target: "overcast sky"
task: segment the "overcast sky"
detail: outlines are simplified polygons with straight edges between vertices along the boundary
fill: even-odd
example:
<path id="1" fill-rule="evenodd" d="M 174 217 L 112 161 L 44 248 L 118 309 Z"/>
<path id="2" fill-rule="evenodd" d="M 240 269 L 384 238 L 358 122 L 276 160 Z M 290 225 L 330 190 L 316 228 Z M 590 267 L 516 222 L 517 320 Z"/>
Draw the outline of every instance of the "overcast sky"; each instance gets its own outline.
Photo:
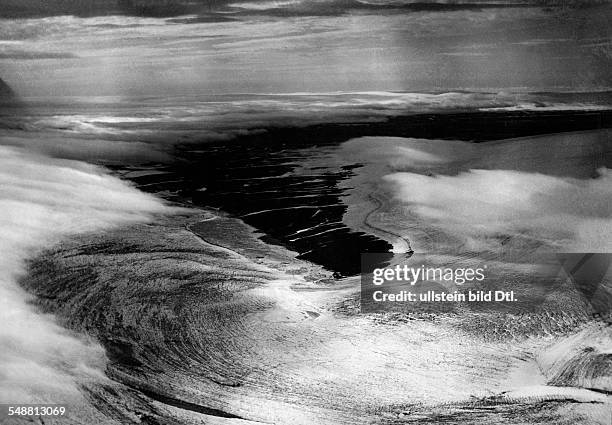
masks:
<path id="1" fill-rule="evenodd" d="M 500 4 L 506 5 L 527 4 L 538 4 L 539 0 L 377 0 L 373 1 L 361 0 L 246 0 L 242 1 L 230 0 L 3 0 L 0 12 L 0 17 L 19 17 L 73 14 L 83 16 L 97 16 L 112 13 L 120 13 L 136 16 L 174 16 L 183 14 L 194 13 L 198 14 L 230 10 L 235 3 L 241 3 L 252 9 L 274 11 L 281 14 L 332 14 L 339 13 L 348 9 L 360 9 L 379 10 L 387 8 L 421 9 L 426 5 L 447 5 L 447 7 L 459 7 L 463 5 Z M 558 4 L 567 4 L 576 0 L 558 0 Z M 589 0 L 581 0 L 582 4 Z"/>
<path id="2" fill-rule="evenodd" d="M 281 16 L 276 12 L 288 2 L 269 1 L 245 2 L 231 4 L 239 13 L 217 13 L 169 18 L 153 17 L 108 16 L 90 17 L 61 16 L 2 20 L 0 27 L 0 76 L 21 96 L 76 95 L 159 95 L 193 93 L 348 91 L 394 90 L 413 91 L 485 90 L 555 91 L 562 90 L 598 90 L 612 87 L 611 45 L 612 7 L 544 10 L 540 8 L 517 8 L 441 11 L 373 10 L 350 10 L 332 14 Z M 309 6 L 323 3 L 308 1 Z"/>

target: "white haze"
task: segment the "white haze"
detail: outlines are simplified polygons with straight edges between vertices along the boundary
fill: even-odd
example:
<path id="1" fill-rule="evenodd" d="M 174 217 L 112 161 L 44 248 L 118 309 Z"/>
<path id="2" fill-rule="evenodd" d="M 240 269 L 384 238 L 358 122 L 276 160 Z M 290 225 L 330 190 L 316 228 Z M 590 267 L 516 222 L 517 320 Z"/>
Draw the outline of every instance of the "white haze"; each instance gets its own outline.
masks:
<path id="1" fill-rule="evenodd" d="M 608 131 L 561 134 L 479 144 L 451 141 L 430 141 L 396 138 L 380 138 L 375 145 L 383 155 L 388 166 L 397 171 L 384 177 L 395 196 L 410 212 L 426 223 L 464 242 L 467 248 L 475 250 L 495 249 L 496 237 L 518 236 L 534 240 L 560 251 L 595 252 L 611 252 L 612 246 L 608 236 L 612 233 L 612 171 L 607 167 L 612 139 Z"/>
<path id="2" fill-rule="evenodd" d="M 79 400 L 76 382 L 94 379 L 105 379 L 102 372 L 105 360 L 104 351 L 100 345 L 73 335 L 58 325 L 52 316 L 40 314 L 30 302 L 30 296 L 18 285 L 18 280 L 25 272 L 25 260 L 66 236 L 148 219 L 152 213 L 161 213 L 168 209 L 160 201 L 131 187 L 127 184 L 104 173 L 102 169 L 77 161 L 52 159 L 30 153 L 14 147 L 0 146 L 0 340 L 2 348 L 0 352 L 0 403 L 65 402 Z"/>
<path id="3" fill-rule="evenodd" d="M 603 167 L 598 178 L 587 180 L 549 176 L 541 174 L 507 170 L 470 170 L 454 176 L 431 176 L 412 173 L 398 173 L 385 177 L 394 185 L 397 197 L 410 206 L 411 211 L 423 219 L 436 224 L 450 234 L 464 237 L 471 249 L 489 249 L 486 240 L 496 235 L 523 236 L 536 239 L 565 251 L 569 250 L 583 252 L 609 252 L 612 247 L 609 237 L 612 232 L 612 171 Z"/>

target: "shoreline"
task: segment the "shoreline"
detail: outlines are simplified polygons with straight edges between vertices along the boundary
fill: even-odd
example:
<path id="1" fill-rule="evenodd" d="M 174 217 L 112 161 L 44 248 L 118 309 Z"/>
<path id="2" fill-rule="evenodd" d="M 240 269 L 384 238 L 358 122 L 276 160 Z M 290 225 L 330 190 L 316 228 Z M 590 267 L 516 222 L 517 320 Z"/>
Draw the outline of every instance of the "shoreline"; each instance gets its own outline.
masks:
<path id="1" fill-rule="evenodd" d="M 559 134 L 560 129 L 572 129 L 574 133 L 612 128 L 612 110 L 595 112 L 571 111 L 538 113 L 494 112 L 428 114 L 390 118 L 383 123 L 325 124 L 304 127 L 268 128 L 265 132 L 238 137 L 231 141 L 183 144 L 175 148 L 174 162 L 160 168 L 167 174 L 130 178 L 141 188 L 149 192 L 173 192 L 177 198 L 197 206 L 217 208 L 242 219 L 265 234 L 268 241 L 298 252 L 303 259 L 315 262 L 341 277 L 358 274 L 359 270 L 353 265 L 361 252 L 385 252 L 393 249 L 390 243 L 368 231 L 363 232 L 347 225 L 343 219 L 347 206 L 341 201 L 346 194 L 343 183 L 359 174 L 363 165 L 359 158 L 343 163 L 328 163 L 327 159 L 346 141 L 370 135 L 378 137 L 386 136 L 446 140 L 473 140 L 476 134 L 481 134 L 483 124 L 489 128 L 488 134 L 480 137 L 493 142 L 510 135 L 512 139 L 534 137 L 545 131 Z M 318 242 L 308 240 L 317 233 Z M 471 123 L 482 123 L 476 127 L 470 127 Z M 488 143 L 471 143 L 472 147 Z M 592 130 L 580 130 L 582 126 Z"/>
<path id="2" fill-rule="evenodd" d="M 505 412 L 526 421 L 543 415 L 554 419 L 561 408 L 569 418 L 579 418 L 590 405 L 590 417 L 609 409 L 610 396 L 574 387 L 555 387 L 539 381 L 564 369 L 563 363 L 574 366 L 571 359 L 558 361 L 551 344 L 577 349 L 599 325 L 593 322 L 583 324 L 582 336 L 531 337 L 482 342 L 476 334 L 461 332 L 457 325 L 486 317 L 442 314 L 434 320 L 424 318 L 402 322 L 392 316 L 339 314 L 331 307 L 348 298 L 347 288 L 333 288 L 307 280 L 307 271 L 276 248 L 281 257 L 258 260 L 258 250 L 265 245 L 252 234 L 242 252 L 228 251 L 232 238 L 227 231 L 212 235 L 200 228 L 201 236 L 189 239 L 187 229 L 212 218 L 195 211 L 161 217 L 146 225 L 132 225 L 108 232 L 73 237 L 32 260 L 26 286 L 70 329 L 91 333 L 104 344 L 110 359 L 106 374 L 115 382 L 109 387 L 87 386 L 89 398 L 107 400 L 103 412 L 129 417 L 136 413 L 155 419 L 183 417 L 186 424 L 196 423 L 201 413 L 259 421 L 291 421 L 308 424 L 314 416 L 321 423 L 360 423 L 358 418 L 388 423 L 403 422 L 435 423 L 439 415 L 458 414 L 468 423 Z M 532 373 L 520 372 L 531 364 L 527 360 L 543 355 L 549 356 L 537 362 L 554 366 L 554 370 L 537 379 Z M 107 285 L 117 303 L 105 298 L 98 300 L 78 291 L 78 282 L 87 280 L 89 295 L 108 293 L 99 285 Z M 39 292 L 56 293 L 59 275 L 77 287 L 66 286 L 67 293 L 54 300 Z M 322 373 L 337 375 L 343 388 L 322 386 L 317 377 Z M 286 397 L 272 390 L 290 379 L 298 398 Z M 209 290 L 227 279 L 228 295 L 220 298 Z M 369 394 L 367 388 L 385 381 L 383 393 Z M 83 267 L 94 267 L 94 280 L 78 271 Z M 431 359 L 439 357 L 436 372 L 429 369 Z M 312 395 L 314 390 L 328 394 L 324 401 Z M 430 382 L 432 394 L 422 389 L 422 381 Z M 357 398 L 363 405 L 360 409 L 347 401 Z M 390 369 L 383 367 L 392 359 L 399 366 Z M 441 381 L 437 374 L 443 373 L 444 389 L 433 382 Z M 243 226 L 236 218 L 228 218 L 235 226 Z M 486 374 L 478 368 L 484 366 L 493 368 Z M 228 275 L 220 281 L 215 275 L 219 273 Z M 236 271 L 228 264 L 238 261 Z M 376 404 L 385 398 L 387 405 Z M 173 329 L 180 323 L 184 330 Z M 137 304 L 129 300 L 137 295 Z M 242 276 L 244 283 L 234 281 Z"/>
<path id="3" fill-rule="evenodd" d="M 196 202 L 191 212 L 155 218 L 154 223 L 139 224 L 72 237 L 31 259 L 29 272 L 21 281 L 47 313 L 54 313 L 65 327 L 100 339 L 111 362 L 104 373 L 114 381 L 108 388 L 91 383 L 84 390 L 88 400 L 104 400 L 102 414 L 133 421 L 138 414 L 154 420 L 185 415 L 187 424 L 199 421 L 188 412 L 177 412 L 177 405 L 255 420 L 289 420 L 305 424 L 314 416 L 323 423 L 353 423 L 361 417 L 383 422 L 406 421 L 406 410 L 415 418 L 427 408 L 434 419 L 452 403 L 458 403 L 469 424 L 473 414 L 471 398 L 505 394 L 508 375 L 549 343 L 545 338 L 528 336 L 516 342 L 503 333 L 493 341 L 482 341 L 477 334 L 488 319 L 485 313 L 469 316 L 442 314 L 435 318 L 416 317 L 402 321 L 393 316 L 342 314 L 337 307 L 358 290 L 357 278 L 340 279 L 337 289 L 322 280 L 310 279 L 306 276 L 326 273 L 317 266 L 308 267 L 283 246 L 269 244 L 253 226 L 228 213 L 229 228 L 207 227 L 211 215 L 198 209 Z M 376 182 L 388 172 L 385 154 L 374 169 L 356 159 L 368 151 L 338 152 L 360 141 L 321 149 L 316 156 L 311 150 L 281 151 L 275 159 L 281 165 L 268 167 L 280 180 L 262 189 L 281 187 L 285 178 L 302 192 L 309 189 L 294 183 L 308 182 L 316 188 L 333 181 L 333 195 L 346 208 L 359 204 L 345 192 L 362 177 Z M 539 418 L 538 404 L 567 402 L 565 390 L 548 389 L 551 399 L 532 398 L 532 393 L 511 393 L 502 409 L 525 418 Z M 584 405 L 591 405 L 588 393 L 585 403 L 569 402 L 543 413 L 554 419 L 559 407 L 575 420 Z M 137 173 L 131 181 L 158 179 L 169 175 Z M 323 372 L 336 377 L 340 385 L 317 380 Z M 156 387 L 154 398 L 129 389 Z M 288 379 L 295 385 L 288 396 L 281 391 Z M 197 211 L 204 213 L 197 223 L 185 223 Z M 274 267 L 265 256 L 281 253 Z M 507 318 L 493 318 L 499 328 L 505 326 Z M 389 358 L 400 366 L 388 373 Z M 192 191 L 202 188 L 198 181 L 190 181 Z M 425 145 L 442 146 L 431 140 L 416 141 Z M 432 357 L 441 370 L 430 371 Z M 488 144 L 464 144 L 480 150 Z M 238 156 L 235 169 L 245 173 Z M 358 409 L 353 404 L 359 394 L 362 398 Z M 246 199 L 244 191 L 231 195 Z M 391 395 L 379 388 L 393 388 Z M 418 229 L 422 222 L 408 224 Z M 353 220 L 341 215 L 342 222 Z"/>

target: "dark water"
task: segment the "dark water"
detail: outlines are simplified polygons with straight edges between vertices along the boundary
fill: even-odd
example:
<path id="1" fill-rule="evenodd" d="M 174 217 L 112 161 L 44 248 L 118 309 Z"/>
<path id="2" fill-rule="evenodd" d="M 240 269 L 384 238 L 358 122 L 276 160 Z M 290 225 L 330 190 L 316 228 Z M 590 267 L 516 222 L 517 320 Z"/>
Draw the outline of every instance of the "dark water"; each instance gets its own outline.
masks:
<path id="1" fill-rule="evenodd" d="M 203 206 L 218 208 L 240 218 L 265 233 L 265 241 L 285 246 L 299 253 L 299 257 L 321 265 L 339 276 L 357 275 L 360 271 L 360 254 L 367 252 L 389 252 L 393 246 L 375 236 L 350 229 L 341 221 L 348 207 L 341 201 L 345 191 L 337 185 L 359 170 L 360 164 L 345 164 L 337 168 L 309 169 L 307 173 L 299 172 L 305 161 L 325 154 L 341 143 L 352 138 L 366 136 L 394 136 L 435 139 L 456 139 L 476 142 L 551 133 L 612 127 L 612 111 L 580 111 L 568 112 L 550 111 L 545 112 L 492 112 L 433 114 L 394 117 L 379 123 L 326 124 L 295 128 L 270 128 L 263 132 L 240 137 L 233 141 L 180 146 L 175 153 L 176 162 L 165 170 L 170 173 L 163 176 L 150 176 L 133 179 L 146 190 L 157 191 L 168 190 L 178 193 L 181 199 Z"/>

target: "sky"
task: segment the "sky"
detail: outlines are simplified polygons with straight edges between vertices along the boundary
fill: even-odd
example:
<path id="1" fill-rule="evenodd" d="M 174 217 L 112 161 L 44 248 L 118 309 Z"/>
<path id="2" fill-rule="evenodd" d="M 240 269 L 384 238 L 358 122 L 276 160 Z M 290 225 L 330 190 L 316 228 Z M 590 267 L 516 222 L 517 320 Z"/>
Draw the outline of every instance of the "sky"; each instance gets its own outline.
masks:
<path id="1" fill-rule="evenodd" d="M 325 92 L 336 91 L 376 91 L 441 92 L 457 90 L 488 91 L 580 91 L 605 90 L 612 86 L 612 68 L 611 5 L 580 9 L 527 7 L 418 11 L 360 4 L 339 7 L 337 2 L 259 2 L 232 2 L 204 14 L 173 17 L 155 17 L 108 15 L 83 17 L 68 15 L 4 19 L 0 28 L 0 77 L 21 96 L 157 96 L 191 94 Z"/>
<path id="2" fill-rule="evenodd" d="M 200 0 L 3 0 L 3 7 L 0 11 L 0 17 L 21 17 L 63 15 L 94 16 L 113 14 L 122 14 L 136 16 L 175 16 L 189 14 L 213 14 L 219 12 L 234 13 L 241 9 L 248 9 L 276 15 L 332 15 L 342 13 L 349 9 L 358 9 L 374 11 L 384 9 L 402 9 L 407 10 L 472 8 L 476 6 L 499 5 L 517 5 L 542 4 L 537 0 L 385 0 L 370 1 L 348 0 Z M 586 4 L 590 1 L 559 0 L 548 4 L 569 5 L 575 3 Z M 597 3 L 597 0 L 593 0 L 589 3 Z"/>

